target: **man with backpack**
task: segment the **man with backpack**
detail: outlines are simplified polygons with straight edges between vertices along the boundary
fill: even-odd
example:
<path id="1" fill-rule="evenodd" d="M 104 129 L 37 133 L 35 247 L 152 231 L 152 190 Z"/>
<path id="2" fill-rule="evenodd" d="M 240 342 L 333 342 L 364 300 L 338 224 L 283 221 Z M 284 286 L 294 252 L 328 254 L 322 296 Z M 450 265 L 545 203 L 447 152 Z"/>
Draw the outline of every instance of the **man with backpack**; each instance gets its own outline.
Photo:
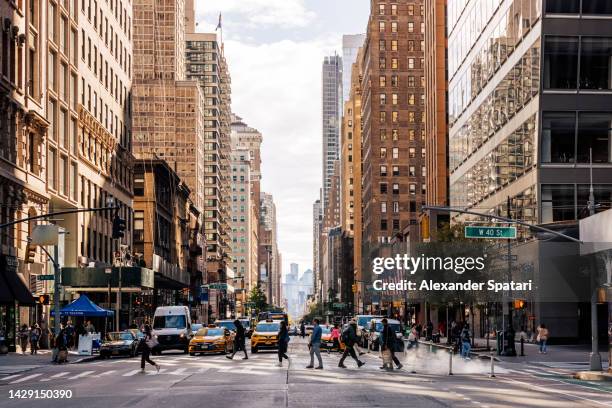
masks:
<path id="1" fill-rule="evenodd" d="M 395 355 L 396 347 L 398 340 L 396 334 L 392 328 L 392 327 L 388 325 L 388 321 L 385 317 L 382 321 L 383 327 L 380 338 L 381 342 L 381 350 L 383 353 L 390 353 L 390 357 L 392 361 L 396 364 L 398 369 L 401 369 L 403 366 Z M 387 369 L 385 368 L 394 369 L 390 362 L 390 367 L 386 367 L 385 361 L 380 369 Z"/>
<path id="2" fill-rule="evenodd" d="M 342 334 L 342 342 L 344 343 L 345 347 L 343 354 L 339 362 L 338 367 L 343 368 L 347 368 L 343 363 L 346 358 L 349 354 L 356 362 L 358 367 L 364 366 L 365 362 L 360 361 L 355 352 L 354 347 L 357 341 L 357 336 L 356 332 L 357 328 L 356 320 L 352 320 Z"/>

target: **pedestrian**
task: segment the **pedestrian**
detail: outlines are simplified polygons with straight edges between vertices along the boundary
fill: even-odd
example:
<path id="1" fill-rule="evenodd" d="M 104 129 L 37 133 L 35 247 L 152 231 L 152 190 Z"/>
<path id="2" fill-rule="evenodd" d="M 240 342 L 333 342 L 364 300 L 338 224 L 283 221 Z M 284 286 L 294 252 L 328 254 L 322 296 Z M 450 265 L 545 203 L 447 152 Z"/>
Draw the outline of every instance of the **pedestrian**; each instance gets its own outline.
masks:
<path id="1" fill-rule="evenodd" d="M 381 345 L 381 351 L 384 353 L 390 354 L 391 361 L 396 364 L 398 369 L 401 369 L 403 366 L 395 354 L 396 349 L 398 340 L 395 332 L 391 326 L 389 326 L 387 318 L 383 318 L 381 322 L 383 326 L 380 337 Z M 383 365 L 380 369 L 394 369 L 391 362 L 388 367 L 387 366 L 383 359 Z"/>
<path id="2" fill-rule="evenodd" d="M 430 341 L 432 340 L 433 332 L 433 323 L 429 320 L 426 326 L 426 341 Z"/>
<path id="3" fill-rule="evenodd" d="M 344 361 L 349 354 L 356 362 L 358 367 L 362 366 L 366 363 L 361 361 L 355 353 L 354 346 L 357 341 L 357 336 L 356 332 L 357 328 L 357 324 L 355 320 L 351 320 L 347 327 L 342 334 L 342 340 L 345 346 L 345 348 L 341 358 L 338 364 L 338 367 L 343 368 L 348 368 L 344 365 Z"/>
<path id="4" fill-rule="evenodd" d="M 331 338 L 333 342 L 333 347 L 337 349 L 338 352 L 340 352 L 340 341 L 339 343 L 340 337 L 340 332 L 338 324 L 335 324 L 331 331 Z"/>
<path id="5" fill-rule="evenodd" d="M 287 356 L 288 344 L 290 340 L 286 321 L 282 320 L 280 323 L 280 328 L 278 334 L 278 357 L 279 361 L 277 366 L 282 367 L 282 358 L 289 360 L 289 357 Z"/>
<path id="6" fill-rule="evenodd" d="M 37 354 L 37 352 L 39 348 L 39 341 L 42 333 L 40 328 L 38 324 L 35 324 L 30 331 L 30 342 L 31 354 L 33 355 Z"/>
<path id="7" fill-rule="evenodd" d="M 470 359 L 469 354 L 470 356 L 471 346 L 471 341 L 469 328 L 469 324 L 465 323 L 462 330 L 461 331 L 460 337 L 461 343 L 461 355 L 464 359 L 468 360 Z"/>
<path id="8" fill-rule="evenodd" d="M 549 336 L 549 332 L 545 324 L 541 323 L 538 327 L 537 330 L 537 334 L 536 341 L 538 342 L 539 346 L 539 353 L 542 354 L 547 354 L 547 341 Z"/>
<path id="9" fill-rule="evenodd" d="M 417 338 L 418 336 L 419 340 L 422 334 L 422 326 L 418 321 L 416 324 Z"/>
<path id="10" fill-rule="evenodd" d="M 23 324 L 20 329 L 18 333 L 18 336 L 22 353 L 22 355 L 26 353 L 29 335 L 29 330 L 26 324 Z"/>
<path id="11" fill-rule="evenodd" d="M 68 346 L 68 337 L 65 328 L 61 327 L 59 333 L 55 337 L 54 341 L 54 345 L 53 362 L 60 364 L 64 362 L 68 362 L 67 356 Z"/>
<path id="12" fill-rule="evenodd" d="M 319 319 L 314 319 L 314 325 L 312 333 L 308 344 L 310 356 L 310 364 L 305 368 L 314 368 L 314 356 L 316 355 L 318 361 L 318 365 L 315 369 L 323 369 L 323 364 L 321 355 L 320 350 L 322 331 L 322 329 L 319 325 Z"/>
<path id="13" fill-rule="evenodd" d="M 408 344 L 407 349 L 411 349 L 413 347 L 418 347 L 417 334 L 416 329 L 413 325 L 409 330 L 408 339 Z"/>
<path id="14" fill-rule="evenodd" d="M 86 332 L 91 334 L 94 333 L 95 333 L 95 327 L 90 320 L 88 320 L 85 328 Z"/>
<path id="15" fill-rule="evenodd" d="M 67 341 L 66 345 L 68 348 L 72 348 L 74 344 L 74 341 L 75 329 L 71 320 L 68 320 L 64 330 L 65 330 L 65 334 L 67 337 Z"/>
<path id="16" fill-rule="evenodd" d="M 374 349 L 374 340 L 376 332 L 376 324 L 374 320 L 371 320 L 369 326 L 368 333 L 369 331 L 368 339 L 367 343 L 368 353 L 370 353 L 370 351 Z"/>
<path id="17" fill-rule="evenodd" d="M 302 320 L 300 324 L 300 334 L 303 339 L 305 336 L 305 322 Z"/>
<path id="18" fill-rule="evenodd" d="M 148 324 L 144 324 L 144 336 L 141 341 L 142 354 L 141 359 L 141 372 L 144 373 L 145 371 L 145 361 L 152 365 L 156 367 L 158 374 L 160 369 L 160 365 L 151 360 L 149 356 L 157 344 L 156 340 L 153 336 L 151 326 Z"/>
<path id="19" fill-rule="evenodd" d="M 243 360 L 248 359 L 248 357 L 245 345 L 245 340 L 246 336 L 245 334 L 245 330 L 240 320 L 236 319 L 234 322 L 236 329 L 236 334 L 234 340 L 234 344 L 233 351 L 231 356 L 227 356 L 225 357 L 232 360 L 237 352 L 243 350 L 244 354 Z"/>

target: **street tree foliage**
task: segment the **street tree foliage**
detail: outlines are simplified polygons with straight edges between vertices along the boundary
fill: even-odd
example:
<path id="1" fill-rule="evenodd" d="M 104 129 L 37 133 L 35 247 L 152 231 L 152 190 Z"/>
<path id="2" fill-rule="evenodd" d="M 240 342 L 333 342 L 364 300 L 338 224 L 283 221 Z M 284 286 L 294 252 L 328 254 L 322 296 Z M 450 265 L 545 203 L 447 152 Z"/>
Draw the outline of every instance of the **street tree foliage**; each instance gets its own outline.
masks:
<path id="1" fill-rule="evenodd" d="M 268 306 L 266 296 L 258 283 L 251 291 L 249 295 L 249 302 L 253 303 L 255 308 L 259 312 L 265 310 Z"/>

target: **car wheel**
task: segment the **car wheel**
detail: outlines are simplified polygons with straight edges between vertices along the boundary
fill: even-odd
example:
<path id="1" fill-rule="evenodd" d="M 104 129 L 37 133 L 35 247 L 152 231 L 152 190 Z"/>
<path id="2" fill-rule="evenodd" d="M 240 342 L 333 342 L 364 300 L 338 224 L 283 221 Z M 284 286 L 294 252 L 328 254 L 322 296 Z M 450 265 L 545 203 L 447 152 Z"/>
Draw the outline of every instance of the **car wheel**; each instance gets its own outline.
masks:
<path id="1" fill-rule="evenodd" d="M 183 353 L 186 354 L 188 353 L 188 347 L 186 347 L 183 349 Z"/>

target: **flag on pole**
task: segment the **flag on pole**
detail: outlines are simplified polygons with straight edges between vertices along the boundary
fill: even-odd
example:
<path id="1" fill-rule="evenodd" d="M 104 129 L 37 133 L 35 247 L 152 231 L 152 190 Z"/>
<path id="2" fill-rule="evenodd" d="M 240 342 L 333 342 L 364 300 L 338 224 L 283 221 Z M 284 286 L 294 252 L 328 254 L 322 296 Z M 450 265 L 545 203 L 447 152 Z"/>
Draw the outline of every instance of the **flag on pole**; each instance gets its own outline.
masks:
<path id="1" fill-rule="evenodd" d="M 215 30 L 216 31 L 220 29 L 222 29 L 222 15 L 220 12 L 219 17 L 218 24 Z"/>

